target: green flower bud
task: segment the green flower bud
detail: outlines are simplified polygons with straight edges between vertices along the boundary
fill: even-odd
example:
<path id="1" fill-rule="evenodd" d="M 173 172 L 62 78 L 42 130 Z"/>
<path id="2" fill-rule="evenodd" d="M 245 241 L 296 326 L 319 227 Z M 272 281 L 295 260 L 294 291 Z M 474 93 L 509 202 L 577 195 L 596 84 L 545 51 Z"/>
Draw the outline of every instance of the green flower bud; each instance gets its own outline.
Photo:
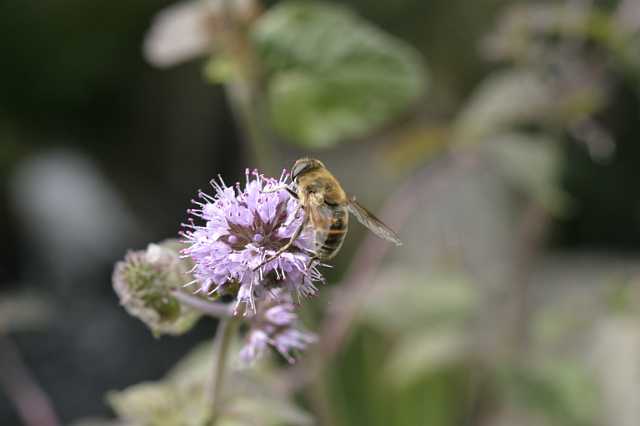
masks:
<path id="1" fill-rule="evenodd" d="M 128 252 L 124 260 L 117 263 L 115 267 L 112 280 L 114 289 L 123 305 L 129 314 L 138 318 L 147 325 L 155 336 L 159 336 L 163 334 L 180 335 L 192 328 L 200 317 L 200 313 L 181 304 L 170 292 L 174 289 L 182 289 L 184 283 L 191 280 L 189 271 L 193 265 L 189 260 L 180 257 L 179 252 L 181 245 L 177 240 L 167 240 L 158 244 L 150 244 L 146 250 Z"/>

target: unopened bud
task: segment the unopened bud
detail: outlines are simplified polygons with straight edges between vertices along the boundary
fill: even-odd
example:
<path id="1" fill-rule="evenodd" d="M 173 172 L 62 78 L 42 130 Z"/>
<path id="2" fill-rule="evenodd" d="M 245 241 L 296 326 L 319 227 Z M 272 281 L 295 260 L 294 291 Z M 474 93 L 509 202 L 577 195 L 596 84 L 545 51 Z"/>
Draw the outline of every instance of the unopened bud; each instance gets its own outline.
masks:
<path id="1" fill-rule="evenodd" d="M 190 280 L 188 271 L 192 266 L 189 260 L 181 258 L 179 254 L 180 244 L 177 240 L 167 240 L 159 244 L 150 244 L 146 250 L 136 251 L 130 251 L 123 260 L 116 264 L 113 275 L 113 286 L 120 299 L 120 303 L 124 306 L 128 313 L 138 318 L 148 326 L 156 337 L 163 334 L 178 335 L 186 332 L 196 323 L 200 316 L 198 312 L 181 305 L 177 299 L 170 294 L 172 289 L 181 289 L 185 282 Z"/>

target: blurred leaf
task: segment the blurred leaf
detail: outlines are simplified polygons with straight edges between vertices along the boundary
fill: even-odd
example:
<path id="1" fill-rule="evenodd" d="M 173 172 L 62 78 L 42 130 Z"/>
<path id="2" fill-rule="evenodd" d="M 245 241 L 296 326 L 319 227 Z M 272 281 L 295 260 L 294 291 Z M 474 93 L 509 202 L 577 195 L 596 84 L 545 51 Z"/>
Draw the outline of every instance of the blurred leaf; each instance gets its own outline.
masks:
<path id="1" fill-rule="evenodd" d="M 548 348 L 554 345 L 559 345 L 566 344 L 571 338 L 575 338 L 589 326 L 593 320 L 594 312 L 585 309 L 581 310 L 572 309 L 569 303 L 563 303 L 559 306 L 547 307 L 542 307 L 531 323 L 531 334 L 540 348 Z"/>
<path id="2" fill-rule="evenodd" d="M 393 342 L 384 361 L 384 377 L 394 385 L 406 388 L 427 377 L 464 360 L 469 356 L 471 338 L 465 331 L 468 327 L 468 321 L 474 316 L 478 301 L 475 290 L 463 275 L 452 273 L 444 273 L 427 276 L 417 276 L 398 270 L 382 278 L 380 284 L 372 288 L 364 303 L 362 310 L 362 320 L 368 325 L 385 332 Z"/>
<path id="3" fill-rule="evenodd" d="M 159 426 L 170 425 L 201 425 L 207 417 L 205 390 L 210 373 L 212 358 L 212 347 L 209 341 L 197 347 L 180 361 L 176 365 L 161 381 L 138 384 L 121 391 L 108 393 L 108 401 L 119 417 L 134 424 Z M 231 369 L 226 377 L 223 392 L 225 402 L 218 425 L 240 425 L 265 426 L 286 424 L 297 425 L 312 425 L 312 419 L 306 412 L 296 406 L 285 391 L 278 371 L 273 363 L 265 360 L 251 368 Z M 238 354 L 237 348 L 231 348 L 231 354 Z"/>
<path id="4" fill-rule="evenodd" d="M 471 97 L 456 119 L 454 140 L 460 144 L 471 144 L 482 142 L 488 137 L 517 125 L 543 118 L 548 112 L 551 104 L 555 99 L 550 89 L 539 76 L 532 72 L 523 70 L 514 70 L 495 74 L 484 81 Z"/>
<path id="5" fill-rule="evenodd" d="M 395 347 L 392 336 L 385 336 L 369 327 L 361 326 L 354 333 L 347 346 L 336 358 L 334 363 L 327 367 L 328 376 L 331 380 L 328 397 L 332 400 L 332 410 L 335 414 L 335 426 L 372 426 L 405 425 L 451 426 L 463 424 L 466 412 L 469 380 L 468 367 L 457 365 L 453 366 L 441 364 L 436 368 L 428 371 L 424 370 L 418 375 L 403 383 L 396 383 L 403 386 L 391 386 L 387 368 Z"/>
<path id="6" fill-rule="evenodd" d="M 238 75 L 238 68 L 231 58 L 221 53 L 212 56 L 207 62 L 204 69 L 205 76 L 210 83 L 228 83 L 235 77 Z"/>
<path id="7" fill-rule="evenodd" d="M 499 382 L 507 397 L 517 404 L 547 417 L 553 425 L 572 426 L 594 425 L 597 417 L 598 403 L 595 384 L 590 380 L 586 371 L 574 363 L 554 362 L 549 362 L 541 366 L 531 367 L 504 367 L 498 373 Z"/>
<path id="8" fill-rule="evenodd" d="M 543 256 L 538 260 L 536 268 L 531 277 L 531 286 L 543 298 L 536 303 L 536 315 L 532 318 L 531 331 L 532 345 L 543 350 L 553 348 L 560 350 L 569 347 L 580 347 L 586 333 L 590 333 L 592 328 L 602 322 L 603 318 L 619 314 L 637 315 L 640 304 L 640 282 L 636 281 L 640 273 L 640 263 L 637 256 L 621 257 L 613 253 L 587 252 L 554 252 Z"/>
<path id="9" fill-rule="evenodd" d="M 385 367 L 385 373 L 391 383 L 401 386 L 409 386 L 424 377 L 450 365 L 462 362 L 470 356 L 470 340 L 461 327 L 443 327 L 436 330 L 427 330 L 403 334 L 399 341 L 395 343 Z"/>
<path id="10" fill-rule="evenodd" d="M 147 61 L 154 66 L 163 68 L 176 65 L 193 59 L 208 52 L 211 48 L 214 40 L 212 28 L 216 19 L 215 9 L 210 2 L 200 1 L 183 1 L 172 5 L 160 11 L 154 18 L 143 44 L 143 52 Z"/>
<path id="11" fill-rule="evenodd" d="M 540 64 L 546 59 L 554 57 L 553 49 L 565 49 L 567 41 L 591 42 L 582 44 L 592 48 L 594 44 L 607 50 L 615 65 L 622 67 L 626 71 L 637 72 L 639 63 L 636 35 L 637 17 L 631 13 L 626 16 L 612 15 L 599 5 L 564 2 L 531 2 L 512 5 L 506 9 L 496 26 L 497 30 L 487 38 L 485 45 L 486 51 L 491 58 L 519 62 L 528 62 Z M 562 53 L 566 56 L 566 50 Z"/>
<path id="12" fill-rule="evenodd" d="M 255 27 L 253 36 L 258 52 L 269 73 L 268 92 L 271 118 L 275 128 L 292 141 L 308 148 L 326 148 L 346 139 L 360 137 L 378 128 L 405 110 L 422 95 L 426 88 L 426 73 L 418 53 L 403 42 L 381 31 L 341 6 L 316 2 L 287 2 L 278 4 L 261 17 Z"/>
<path id="13" fill-rule="evenodd" d="M 54 314 L 54 308 L 50 302 L 42 295 L 27 293 L 0 293 L 0 332 L 5 331 L 11 332 L 46 328 L 47 323 Z"/>
<path id="14" fill-rule="evenodd" d="M 640 335 L 637 316 L 633 315 L 615 314 L 601 319 L 595 326 L 588 338 L 588 356 L 590 368 L 599 386 L 599 397 L 603 410 L 603 418 L 609 424 L 613 425 L 630 426 L 640 424 L 640 413 L 638 409 L 640 400 L 640 370 L 638 360 L 640 356 Z"/>
<path id="15" fill-rule="evenodd" d="M 610 279 L 609 287 L 606 294 L 608 308 L 613 313 L 626 314 L 640 314 L 640 277 L 636 275 L 628 279 L 622 274 L 618 274 Z"/>
<path id="16" fill-rule="evenodd" d="M 206 342 L 202 342 L 194 348 L 177 362 L 166 375 L 167 380 L 177 383 L 189 383 L 202 381 L 202 377 L 206 375 L 210 368 L 210 364 L 212 361 L 212 347 L 210 343 Z"/>
<path id="17" fill-rule="evenodd" d="M 73 422 L 70 426 L 132 426 L 125 423 L 112 419 L 94 418 L 87 418 L 81 419 Z"/>
<path id="18" fill-rule="evenodd" d="M 454 142 L 461 145 L 468 145 L 483 142 L 496 135 L 506 131 L 513 131 L 522 126 L 544 127 L 551 130 L 563 129 L 576 124 L 589 117 L 601 107 L 606 100 L 605 89 L 597 80 L 582 81 L 578 80 L 569 84 L 564 81 L 559 81 L 532 70 L 521 68 L 514 68 L 508 71 L 499 72 L 486 79 L 472 95 L 454 123 Z"/>
<path id="19" fill-rule="evenodd" d="M 395 141 L 390 144 L 383 146 L 379 155 L 381 158 L 380 163 L 396 171 L 402 171 L 403 173 L 427 162 L 443 152 L 447 147 L 450 140 L 450 131 L 448 127 L 419 125 L 408 128 L 403 127 L 393 139 Z"/>
<path id="20" fill-rule="evenodd" d="M 242 426 L 259 425 L 292 425 L 301 426 L 314 424 L 310 415 L 291 402 L 280 399 L 256 398 L 247 398 L 239 395 L 230 401 L 226 410 L 229 414 L 220 419 L 219 424 L 227 426 L 234 425 Z"/>
<path id="21" fill-rule="evenodd" d="M 512 133 L 499 136 L 490 144 L 490 151 L 496 159 L 500 171 L 512 185 L 533 198 L 551 212 L 559 215 L 564 214 L 569 206 L 569 196 L 560 187 L 560 176 L 563 166 L 560 148 L 556 142 L 543 136 L 530 136 L 525 134 Z"/>
<path id="22" fill-rule="evenodd" d="M 110 405 L 120 418 L 138 425 L 170 426 L 175 425 L 191 425 L 195 426 L 203 424 L 206 418 L 206 413 L 204 408 L 203 389 L 193 390 L 192 394 L 181 393 L 169 383 L 143 383 L 132 386 L 121 392 L 110 392 L 107 397 Z"/>
<path id="23" fill-rule="evenodd" d="M 439 323 L 453 321 L 463 321 L 469 319 L 472 314 L 477 302 L 477 296 L 471 284 L 462 276 L 453 274 L 424 277 L 399 274 L 388 280 L 392 285 L 379 285 L 373 288 L 368 296 L 362 309 L 363 320 L 378 327 L 383 330 L 406 333 L 412 329 L 424 330 L 426 324 L 433 326 Z"/>

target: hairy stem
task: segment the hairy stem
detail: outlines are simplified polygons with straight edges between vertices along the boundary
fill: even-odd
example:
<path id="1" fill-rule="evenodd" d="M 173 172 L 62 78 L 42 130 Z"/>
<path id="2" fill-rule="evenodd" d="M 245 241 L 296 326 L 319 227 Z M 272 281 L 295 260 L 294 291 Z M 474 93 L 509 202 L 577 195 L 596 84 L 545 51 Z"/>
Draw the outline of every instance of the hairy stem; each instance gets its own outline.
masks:
<path id="1" fill-rule="evenodd" d="M 195 296 L 187 294 L 177 289 L 171 290 L 171 295 L 177 299 L 180 303 L 205 315 L 217 318 L 230 318 L 232 315 L 232 306 L 224 303 L 207 301 Z"/>
<path id="2" fill-rule="evenodd" d="M 264 121 L 261 105 L 261 101 L 252 81 L 239 79 L 240 81 L 228 83 L 226 88 L 233 115 L 244 133 L 244 138 L 249 148 L 247 155 L 249 161 L 258 164 L 269 173 L 274 173 L 274 168 L 270 153 L 268 131 Z"/>
<path id="3" fill-rule="evenodd" d="M 550 223 L 550 217 L 543 207 L 531 200 L 524 213 L 522 221 L 517 232 L 518 244 L 512 277 L 513 288 L 512 303 L 513 326 L 510 337 L 513 343 L 514 357 L 519 360 L 521 354 L 527 352 L 529 340 L 531 310 L 530 297 L 530 280 L 533 268 L 539 257 L 540 252 L 546 240 Z"/>
<path id="4" fill-rule="evenodd" d="M 212 373 L 207 391 L 207 401 L 210 411 L 209 420 L 205 423 L 209 426 L 215 425 L 219 417 L 219 413 L 221 404 L 221 397 L 227 363 L 227 359 L 230 346 L 240 321 L 232 317 L 221 320 L 214 341 L 213 360 Z"/>
<path id="5" fill-rule="evenodd" d="M 244 139 L 248 146 L 247 161 L 257 164 L 269 173 L 275 172 L 270 152 L 270 126 L 266 123 L 264 94 L 262 87 L 262 78 L 259 61 L 255 53 L 246 27 L 235 21 L 230 10 L 228 0 L 221 3 L 226 10 L 224 23 L 225 27 L 224 36 L 221 40 L 226 54 L 232 59 L 237 69 L 236 76 L 225 84 L 226 91 L 234 118 L 243 133 Z"/>

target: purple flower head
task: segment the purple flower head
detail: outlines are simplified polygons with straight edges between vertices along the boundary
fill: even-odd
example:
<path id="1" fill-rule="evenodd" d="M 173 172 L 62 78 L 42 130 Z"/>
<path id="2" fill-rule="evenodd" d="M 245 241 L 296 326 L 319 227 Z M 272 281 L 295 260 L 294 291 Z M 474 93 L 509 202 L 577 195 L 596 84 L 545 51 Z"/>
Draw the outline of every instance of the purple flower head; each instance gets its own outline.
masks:
<path id="1" fill-rule="evenodd" d="M 247 170 L 244 188 L 238 183 L 233 187 L 227 186 L 220 177 L 219 182 L 211 181 L 216 193 L 212 196 L 199 192 L 199 200 L 192 200 L 199 207 L 188 211 L 193 215 L 204 220 L 205 225 L 196 225 L 192 218 L 183 233 L 189 247 L 183 250 L 183 255 L 191 257 L 195 264 L 193 272 L 196 282 L 200 286 L 198 290 L 209 294 L 230 295 L 236 298 L 236 313 L 242 306 L 246 315 L 248 311 L 256 313 L 256 301 L 274 298 L 279 288 L 297 297 L 313 295 L 317 289 L 313 282 L 324 280 L 315 265 L 310 265 L 313 243 L 313 232 L 307 228 L 289 249 L 277 258 L 259 267 L 264 260 L 274 255 L 278 249 L 287 243 L 302 220 L 302 212 L 297 201 L 284 190 L 268 191 L 276 187 L 281 187 L 288 182 L 288 176 L 284 171 L 279 179 L 266 178 L 255 170 L 251 173 Z"/>
<path id="2" fill-rule="evenodd" d="M 298 324 L 298 317 L 295 311 L 295 307 L 289 293 L 276 293 L 275 297 L 269 300 L 259 301 L 256 312 L 250 316 L 250 328 L 246 336 L 246 342 L 240 354 L 242 360 L 249 363 L 260 357 L 264 353 L 268 344 L 272 346 L 292 364 L 295 360 L 292 353 L 304 350 L 310 344 L 318 340 L 314 334 L 304 331 Z"/>

